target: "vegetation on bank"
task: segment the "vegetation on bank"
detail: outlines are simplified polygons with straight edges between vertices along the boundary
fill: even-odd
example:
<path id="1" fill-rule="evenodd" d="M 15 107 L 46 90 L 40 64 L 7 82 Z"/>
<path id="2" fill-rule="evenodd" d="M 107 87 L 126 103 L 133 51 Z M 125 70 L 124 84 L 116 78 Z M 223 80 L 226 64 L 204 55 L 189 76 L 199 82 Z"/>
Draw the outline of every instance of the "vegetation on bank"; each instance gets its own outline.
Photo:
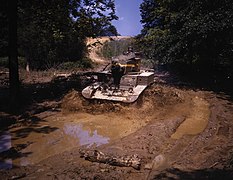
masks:
<path id="1" fill-rule="evenodd" d="M 113 39 L 109 41 L 106 41 L 103 45 L 97 52 L 98 55 L 106 59 L 111 59 L 121 55 L 128 51 L 128 48 L 131 47 L 133 48 L 133 51 L 140 52 L 140 55 L 142 66 L 148 68 L 153 68 L 153 67 L 155 63 L 156 62 L 151 59 L 147 59 L 149 58 L 145 56 L 144 55 L 141 51 L 140 47 L 136 44 L 136 39 L 133 37 L 129 37 L 127 38 L 117 39 L 115 40 Z"/>
<path id="2" fill-rule="evenodd" d="M 121 55 L 122 53 L 127 51 L 129 46 L 133 46 L 135 40 L 132 38 L 122 38 L 124 39 L 115 40 L 113 39 L 109 41 L 106 41 L 97 53 L 100 57 L 102 57 L 106 59 L 112 59 L 110 58 L 115 57 Z"/>
<path id="3" fill-rule="evenodd" d="M 233 78 L 233 1 L 229 0 L 176 0 L 144 0 L 140 7 L 143 26 L 142 33 L 137 38 L 137 44 L 147 57 L 149 59 L 153 59 L 158 65 L 165 65 L 176 71 L 185 75 L 189 74 L 193 78 L 201 78 L 206 77 L 214 79 L 224 80 L 229 83 Z"/>

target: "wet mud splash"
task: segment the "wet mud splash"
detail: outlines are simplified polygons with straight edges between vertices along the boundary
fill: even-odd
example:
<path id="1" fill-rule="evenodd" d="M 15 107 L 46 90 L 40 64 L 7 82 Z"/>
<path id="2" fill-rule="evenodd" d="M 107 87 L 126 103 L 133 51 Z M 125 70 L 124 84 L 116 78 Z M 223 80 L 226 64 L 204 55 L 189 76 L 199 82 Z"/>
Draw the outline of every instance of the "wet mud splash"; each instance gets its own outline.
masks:
<path id="1" fill-rule="evenodd" d="M 184 135 L 195 135 L 201 133 L 206 127 L 207 126 L 210 115 L 210 111 L 208 102 L 201 98 L 197 97 L 196 97 L 192 99 L 193 107 L 190 109 L 189 110 L 190 112 L 188 116 L 183 123 L 179 126 L 174 134 L 172 134 L 171 138 L 175 139 L 179 139 L 180 138 Z"/>

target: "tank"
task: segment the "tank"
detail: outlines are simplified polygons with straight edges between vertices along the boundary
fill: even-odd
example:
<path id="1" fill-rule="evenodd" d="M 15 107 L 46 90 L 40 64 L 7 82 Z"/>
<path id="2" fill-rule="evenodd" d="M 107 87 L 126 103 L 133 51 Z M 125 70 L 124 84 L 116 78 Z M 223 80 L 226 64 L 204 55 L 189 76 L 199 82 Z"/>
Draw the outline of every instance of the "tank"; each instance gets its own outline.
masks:
<path id="1" fill-rule="evenodd" d="M 96 73 L 94 78 L 94 82 L 89 85 L 82 90 L 82 94 L 85 98 L 90 99 L 100 99 L 104 100 L 117 101 L 127 103 L 131 103 L 135 102 L 143 91 L 150 85 L 154 82 L 154 70 L 141 70 L 140 65 L 141 67 L 141 58 L 137 55 L 140 53 L 132 52 L 128 52 L 116 58 L 112 58 L 112 60 L 108 67 L 101 72 Z"/>

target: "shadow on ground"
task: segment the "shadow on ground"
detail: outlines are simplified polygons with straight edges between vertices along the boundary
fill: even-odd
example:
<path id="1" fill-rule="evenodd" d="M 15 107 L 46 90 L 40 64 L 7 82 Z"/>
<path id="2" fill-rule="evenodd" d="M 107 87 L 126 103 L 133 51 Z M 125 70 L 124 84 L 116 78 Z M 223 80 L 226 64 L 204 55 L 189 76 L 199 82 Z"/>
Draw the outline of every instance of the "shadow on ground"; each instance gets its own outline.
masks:
<path id="1" fill-rule="evenodd" d="M 60 107 L 60 101 L 70 90 L 74 89 L 78 91 L 82 90 L 89 82 L 87 76 L 89 75 L 81 72 L 80 74 L 76 74 L 66 77 L 59 77 L 55 78 L 50 82 L 46 82 L 36 83 L 32 82 L 23 84 L 21 84 L 20 93 L 18 100 L 19 101 L 14 103 L 10 107 L 10 96 L 8 86 L 7 84 L 0 84 L 0 125 L 1 125 L 0 129 L 4 129 L 10 125 L 23 120 L 32 122 L 33 121 L 37 121 L 34 115 L 42 112 L 49 111 L 53 112 L 57 111 Z"/>
<path id="2" fill-rule="evenodd" d="M 181 71 L 180 67 L 172 67 L 164 65 L 165 66 L 159 66 L 156 68 L 155 75 L 160 76 L 157 78 L 161 80 L 157 83 L 163 83 L 165 84 L 174 86 L 179 88 L 190 89 L 197 91 L 202 90 L 208 91 L 212 91 L 219 95 L 219 97 L 223 98 L 227 100 L 233 101 L 233 86 L 230 84 L 233 84 L 233 72 L 231 73 L 223 72 L 223 70 L 219 70 L 213 73 L 212 71 L 212 73 L 207 70 L 205 72 L 201 72 L 195 71 L 192 69 L 187 68 L 186 70 L 184 66 L 182 70 Z"/>
<path id="3" fill-rule="evenodd" d="M 14 160 L 29 156 L 33 152 L 23 152 L 22 150 L 26 148 L 30 145 L 34 143 L 35 142 L 30 142 L 28 141 L 24 143 L 20 144 L 13 144 L 14 140 L 25 138 L 29 136 L 32 133 L 48 134 L 57 130 L 59 128 L 46 125 L 48 126 L 41 126 L 41 122 L 46 122 L 46 121 L 35 116 L 31 116 L 26 119 L 28 126 L 23 126 L 14 130 L 11 130 L 7 128 L 1 133 L 0 134 L 0 161 L 0 165 L 3 165 L 6 167 L 10 164 L 13 164 L 11 163 L 7 164 L 7 160 Z"/>
<path id="4" fill-rule="evenodd" d="M 173 168 L 175 169 L 170 169 L 166 170 L 159 174 L 153 177 L 153 179 L 190 179 L 188 180 L 192 179 L 207 180 L 205 179 L 217 180 L 222 179 L 227 180 L 231 180 L 233 177 L 233 172 L 229 170 L 215 169 L 206 169 L 191 171 L 183 171 L 179 169 L 177 169 Z"/>
<path id="5" fill-rule="evenodd" d="M 39 118 L 38 113 L 46 112 L 45 116 L 49 116 L 58 111 L 60 111 L 60 101 L 63 97 L 68 92 L 73 89 L 80 91 L 86 82 L 84 76 L 78 74 L 70 77 L 61 77 L 55 78 L 50 82 L 44 82 L 36 83 L 32 82 L 21 84 L 20 92 L 19 101 L 15 103 L 13 112 L 9 104 L 10 98 L 9 89 L 9 85 L 7 82 L 7 77 L 3 79 L 5 83 L 0 83 L 0 142 L 1 140 L 0 149 L 0 166 L 9 167 L 11 168 L 12 162 L 8 162 L 9 160 L 13 161 L 21 158 L 26 157 L 32 153 L 32 152 L 23 153 L 23 149 L 27 148 L 27 147 L 34 142 L 27 142 L 20 144 L 12 144 L 11 142 L 15 140 L 28 137 L 31 133 L 35 133 L 48 134 L 57 130 L 59 128 L 48 125 L 42 126 L 40 124 L 46 122 L 46 120 Z M 13 130 L 12 127 L 20 127 Z"/>

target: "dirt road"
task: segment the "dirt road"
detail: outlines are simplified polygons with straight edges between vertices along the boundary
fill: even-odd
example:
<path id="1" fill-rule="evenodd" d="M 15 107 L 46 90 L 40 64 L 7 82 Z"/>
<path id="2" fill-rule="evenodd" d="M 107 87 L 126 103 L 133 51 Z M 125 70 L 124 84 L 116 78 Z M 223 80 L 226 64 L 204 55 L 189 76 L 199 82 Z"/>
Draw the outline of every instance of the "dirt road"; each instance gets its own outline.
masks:
<path id="1" fill-rule="evenodd" d="M 41 107 L 47 106 L 39 112 L 31 110 L 27 117 L 21 117 L 21 122 L 7 129 L 11 135 L 12 147 L 5 151 L 1 152 L 1 160 L 13 165 L 11 170 L 0 170 L 1 179 L 125 179 L 219 179 L 233 179 L 233 104 L 228 95 L 173 85 L 164 82 L 156 83 L 147 89 L 135 104 L 126 104 L 101 101 L 89 101 L 82 98 L 78 90 L 72 90 L 64 94 L 62 98 L 56 102 L 47 99 L 40 103 Z M 140 171 L 130 167 L 120 167 L 102 163 L 88 161 L 80 157 L 79 149 L 96 149 L 108 155 L 122 157 L 136 155 L 141 159 Z M 162 73 L 156 75 L 157 82 L 161 82 Z M 34 163 L 26 162 L 23 158 L 28 157 Z M 11 163 L 7 160 L 11 157 Z"/>

